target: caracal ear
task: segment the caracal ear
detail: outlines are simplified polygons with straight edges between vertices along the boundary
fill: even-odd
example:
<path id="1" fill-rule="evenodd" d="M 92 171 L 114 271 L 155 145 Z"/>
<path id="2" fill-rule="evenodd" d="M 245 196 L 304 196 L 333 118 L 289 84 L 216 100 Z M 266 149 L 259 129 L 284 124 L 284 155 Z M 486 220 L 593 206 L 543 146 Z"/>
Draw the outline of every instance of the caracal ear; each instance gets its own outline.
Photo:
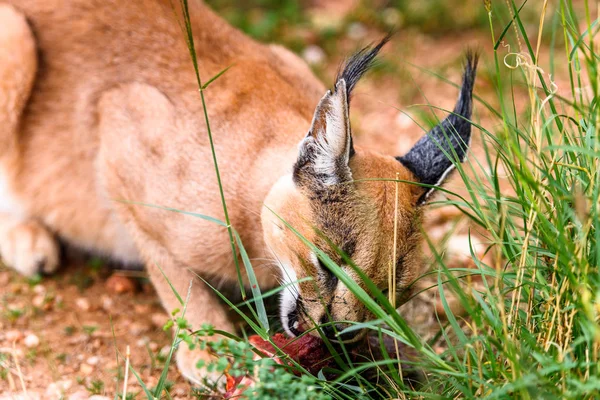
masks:
<path id="1" fill-rule="evenodd" d="M 379 51 L 390 38 L 389 34 L 374 46 L 368 46 L 362 49 L 349 58 L 337 76 L 334 91 L 329 90 L 321 100 L 316 108 L 311 127 L 307 135 L 300 144 L 298 158 L 294 168 L 294 182 L 298 185 L 318 190 L 329 186 L 352 181 L 352 174 L 348 164 L 354 153 L 349 118 L 349 104 L 351 93 L 357 82 L 372 65 Z"/>
<path id="2" fill-rule="evenodd" d="M 418 141 L 410 151 L 397 159 L 414 174 L 420 183 L 435 186 L 433 187 L 417 187 L 418 197 L 417 204 L 424 204 L 437 186 L 441 185 L 457 163 L 463 162 L 466 158 L 468 148 L 470 144 L 471 135 L 472 94 L 476 73 L 478 54 L 469 52 L 467 56 L 462 85 L 458 100 L 452 113 Z"/>
<path id="3" fill-rule="evenodd" d="M 349 110 L 345 79 L 340 79 L 336 84 L 334 92 L 328 91 L 318 104 L 313 118 L 312 125 L 307 135 L 300 144 L 298 159 L 294 167 L 294 178 L 297 184 L 301 185 L 306 184 L 324 186 L 328 186 L 350 181 L 352 177 L 348 164 L 352 149 L 352 143 L 348 110 Z"/>

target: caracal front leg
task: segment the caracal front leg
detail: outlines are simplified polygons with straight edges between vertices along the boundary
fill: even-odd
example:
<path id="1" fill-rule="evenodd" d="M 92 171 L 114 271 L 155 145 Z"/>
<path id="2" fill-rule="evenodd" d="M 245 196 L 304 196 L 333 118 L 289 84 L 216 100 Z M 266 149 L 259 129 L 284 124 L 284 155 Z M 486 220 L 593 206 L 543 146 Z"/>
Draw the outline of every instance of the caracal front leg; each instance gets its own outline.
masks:
<path id="1" fill-rule="evenodd" d="M 28 217 L 17 197 L 12 191 L 11 179 L 14 179 L 13 169 L 18 161 L 18 130 L 19 122 L 33 86 L 37 69 L 36 47 L 34 37 L 23 15 L 11 6 L 0 3 L 0 214 L 0 256 L 5 264 L 27 277 L 39 273 L 51 273 L 57 268 L 59 260 L 59 249 L 53 234 L 37 220 Z"/>
<path id="2" fill-rule="evenodd" d="M 28 277 L 32 276 L 39 273 L 49 274 L 54 272 L 57 268 L 59 264 L 59 246 L 54 236 L 47 228 L 37 221 L 32 219 L 22 220 L 6 213 L 0 213 L 0 254 L 5 265 L 12 268 L 22 275 Z"/>
<path id="3" fill-rule="evenodd" d="M 199 255 L 199 248 L 207 249 L 199 243 L 205 238 L 195 232 L 199 219 L 172 212 L 127 202 L 142 202 L 159 206 L 194 207 L 184 200 L 186 190 L 198 182 L 179 179 L 174 171 L 184 167 L 185 159 L 182 153 L 190 150 L 176 141 L 187 134 L 179 123 L 174 107 L 158 89 L 144 84 L 132 83 L 120 86 L 102 95 L 99 105 L 99 120 L 100 150 L 97 166 L 100 185 L 106 189 L 107 205 L 113 208 L 134 240 L 145 263 L 152 282 L 167 312 L 183 308 L 172 288 L 185 300 L 191 282 L 193 281 L 185 318 L 194 330 L 200 329 L 203 324 L 209 324 L 220 330 L 232 332 L 233 328 L 226 311 L 210 288 L 189 269 L 202 273 L 204 266 L 211 265 L 209 250 Z M 191 352 L 183 342 L 177 352 L 177 364 L 181 373 L 193 382 L 200 383 L 207 374 L 196 367 L 199 360 L 209 361 L 209 354 L 197 348 Z M 194 198 L 191 203 L 200 202 Z"/>
<path id="4" fill-rule="evenodd" d="M 146 267 L 152 282 L 167 312 L 183 308 L 173 291 L 174 288 L 183 300 L 185 301 L 191 283 L 191 290 L 185 316 L 192 329 L 197 330 L 201 328 L 203 324 L 209 324 L 220 330 L 234 332 L 234 327 L 227 316 L 227 312 L 210 288 L 193 273 L 186 269 L 175 266 L 164 260 L 158 268 L 158 263 L 149 261 Z M 207 374 L 206 370 L 197 368 L 198 362 L 202 360 L 205 364 L 214 360 L 208 352 L 198 349 L 190 350 L 184 341 L 179 346 L 176 356 L 177 365 L 181 374 L 195 384 L 202 384 L 205 379 L 212 381 L 218 378 L 220 374 Z M 154 258 L 158 255 L 155 251 Z M 173 285 L 173 289 L 169 284 Z"/>

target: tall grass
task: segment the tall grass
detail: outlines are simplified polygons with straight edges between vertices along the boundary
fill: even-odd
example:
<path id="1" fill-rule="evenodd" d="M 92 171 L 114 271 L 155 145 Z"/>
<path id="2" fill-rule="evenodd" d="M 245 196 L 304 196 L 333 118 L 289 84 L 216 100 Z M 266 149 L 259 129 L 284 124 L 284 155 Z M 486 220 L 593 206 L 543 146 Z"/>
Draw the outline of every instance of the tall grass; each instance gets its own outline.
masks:
<path id="1" fill-rule="evenodd" d="M 599 397 L 598 362 L 598 329 L 597 314 L 599 310 L 598 261 L 598 200 L 600 185 L 598 170 L 597 103 L 598 85 L 597 54 L 594 45 L 595 26 L 587 0 L 583 20 L 575 13 L 572 1 L 539 2 L 540 23 L 537 36 L 529 38 L 515 2 L 507 2 L 513 17 L 497 37 L 492 3 L 486 2 L 489 15 L 499 110 L 492 110 L 503 127 L 494 133 L 479 126 L 485 153 L 485 166 L 473 161 L 457 168 L 471 197 L 449 200 L 484 230 L 495 258 L 487 265 L 473 253 L 477 266 L 474 270 L 449 270 L 439 256 L 439 294 L 448 316 L 448 325 L 440 327 L 442 336 L 456 338 L 445 342 L 446 350 L 439 356 L 423 358 L 429 381 L 419 390 L 422 397 L 507 398 L 595 398 Z M 547 66 L 540 65 L 540 39 L 545 28 L 564 41 L 564 58 L 554 55 Z M 543 69 L 555 69 L 554 60 L 566 59 L 570 83 L 567 87 L 557 85 Z M 457 295 L 468 315 L 464 318 L 455 317 L 445 301 L 445 294 L 450 289 Z M 527 100 L 524 112 L 518 109 L 514 101 L 525 94 Z M 557 13 L 550 26 L 543 25 L 548 10 Z M 434 365 L 443 359 L 450 369 L 442 370 Z M 458 274 L 468 274 L 470 279 L 463 282 L 454 277 Z M 513 46 L 501 46 L 512 33 Z M 473 277 L 479 277 L 481 285 L 472 286 Z M 405 389 L 404 394 L 416 395 L 414 391 Z M 505 69 L 514 71 L 508 78 Z M 509 95 L 502 89 L 509 86 Z M 525 89 L 514 83 L 517 79 Z"/>
<path id="2" fill-rule="evenodd" d="M 485 236 L 491 256 L 484 259 L 472 249 L 476 268 L 448 268 L 441 254 L 427 237 L 437 269 L 437 291 L 447 318 L 440 321 L 437 341 L 443 344 L 441 353 L 415 333 L 383 294 L 351 260 L 345 260 L 366 283 L 360 287 L 322 251 L 301 237 L 326 265 L 374 314 L 377 319 L 347 329 L 367 328 L 375 335 L 392 337 L 405 349 L 412 348 L 419 355 L 403 361 L 400 371 L 397 359 L 383 350 L 382 360 L 354 363 L 345 348 L 332 356 L 336 359 L 335 378 L 327 379 L 323 371 L 314 377 L 300 379 L 269 364 L 262 366 L 289 392 L 291 385 L 321 388 L 322 392 L 305 398 L 441 398 L 564 398 L 583 399 L 600 397 L 599 342 L 600 283 L 598 265 L 600 259 L 598 202 L 600 194 L 598 119 L 598 57 L 594 35 L 599 30 L 587 0 L 579 16 L 571 0 L 543 1 L 527 7 L 539 7 L 540 21 L 536 34 L 528 33 L 520 16 L 521 6 L 510 0 L 504 3 L 483 1 L 489 20 L 492 77 L 497 98 L 491 102 L 479 98 L 475 108 L 487 109 L 494 120 L 483 126 L 474 121 L 475 133 L 480 136 L 484 157 L 479 160 L 472 157 L 463 165 L 457 164 L 457 174 L 462 178 L 467 196 L 449 193 L 443 204 L 458 207 Z M 230 362 L 228 350 L 241 373 L 252 365 L 243 343 L 241 351 L 234 343 L 238 340 L 229 334 L 229 342 L 219 342 L 220 355 Z M 229 303 L 264 338 L 269 328 L 261 308 L 245 316 L 239 306 Z M 251 276 L 253 270 L 234 229 L 227 220 L 232 245 L 238 243 L 244 265 Z M 421 370 L 425 377 L 418 386 L 406 380 L 401 370 L 407 367 Z M 552 39 L 550 61 L 542 66 L 541 36 L 549 33 Z M 247 392 L 249 398 L 276 398 L 273 387 Z M 566 70 L 569 80 L 557 85 L 546 71 Z M 450 306 L 449 294 L 458 299 L 466 314 L 455 316 Z M 195 59 L 189 18 L 184 21 L 191 54 Z M 263 298 L 277 293 L 257 293 L 244 304 L 262 303 Z M 503 24 L 497 17 L 498 7 L 512 18 Z"/>

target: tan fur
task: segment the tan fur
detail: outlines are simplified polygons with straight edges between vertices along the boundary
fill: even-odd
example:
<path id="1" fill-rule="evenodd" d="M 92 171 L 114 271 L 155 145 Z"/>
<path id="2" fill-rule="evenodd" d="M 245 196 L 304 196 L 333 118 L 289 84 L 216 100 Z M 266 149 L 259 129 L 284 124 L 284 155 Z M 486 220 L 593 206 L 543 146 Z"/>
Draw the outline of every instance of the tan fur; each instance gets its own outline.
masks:
<path id="1" fill-rule="evenodd" d="M 334 261 L 343 267 L 349 275 L 366 289 L 358 275 L 345 263 L 339 253 L 322 238 L 317 229 L 323 229 L 315 215 L 315 208 L 325 208 L 322 212 L 331 214 L 331 219 L 344 221 L 358 227 L 356 240 L 357 246 L 351 259 L 379 288 L 387 288 L 389 272 L 392 265 L 398 261 L 394 259 L 394 214 L 398 211 L 397 256 L 404 260 L 398 267 L 399 284 L 397 289 L 401 298 L 403 288 L 413 281 L 419 270 L 419 233 L 417 225 L 421 216 L 419 209 L 415 208 L 414 185 L 398 183 L 398 207 L 396 208 L 396 183 L 387 181 L 369 181 L 370 178 L 413 180 L 412 176 L 397 160 L 356 148 L 357 153 L 351 160 L 350 165 L 355 181 L 355 202 L 353 206 L 334 207 L 318 204 L 300 189 L 294 189 L 291 194 L 289 185 L 275 185 L 265 201 L 266 207 L 263 211 L 263 223 L 266 240 L 275 253 L 281 257 L 283 262 L 293 265 L 298 279 L 312 276 L 312 280 L 300 283 L 300 290 L 306 311 L 300 315 L 300 322 L 307 329 L 326 319 L 328 312 L 334 321 L 362 321 L 371 317 L 361 302 L 352 295 L 344 285 L 337 285 L 332 292 L 326 279 L 322 279 L 313 261 L 314 257 L 298 236 L 290 231 L 281 220 L 285 220 L 303 236 L 314 243 Z M 329 232 L 325 231 L 326 236 L 340 247 L 342 240 L 335 240 Z M 286 182 L 292 178 L 281 178 Z M 346 325 L 340 324 L 340 330 Z M 326 310 L 328 302 L 331 306 Z M 285 234 L 279 233 L 281 229 Z"/>
<path id="2" fill-rule="evenodd" d="M 43 246 L 23 246 L 19 258 L 30 256 L 50 271 L 56 264 L 56 246 L 50 232 L 73 244 L 127 263 L 144 263 L 167 311 L 180 306 L 159 269 L 163 271 L 183 297 L 196 274 L 235 285 L 236 274 L 226 230 L 204 220 L 172 212 L 115 201 L 147 202 L 224 219 L 195 76 L 182 33 L 168 0 L 8 0 L 18 11 L 0 4 L 0 186 L 1 192 L 0 241 L 11 244 L 17 229 L 23 243 L 44 242 Z M 205 91 L 225 193 L 233 226 L 240 234 L 252 260 L 273 258 L 267 244 L 279 255 L 287 255 L 299 277 L 316 275 L 309 263 L 302 264 L 297 260 L 308 257 L 306 248 L 287 230 L 275 239 L 270 224 L 278 224 L 262 206 L 273 184 L 290 172 L 297 155 L 297 145 L 310 127 L 314 107 L 326 89 L 297 57 L 280 47 L 260 45 L 232 28 L 201 3 L 189 1 L 201 76 L 206 80 L 228 66 L 234 65 Z M 356 206 L 346 213 L 333 216 L 362 226 L 354 259 L 377 284 L 387 285 L 387 269 L 392 255 L 395 183 L 365 182 L 356 184 Z M 303 191 L 277 184 L 265 202 L 308 237 L 320 243 L 313 228 L 320 224 L 310 219 L 315 207 Z M 402 285 L 412 280 L 418 269 L 415 196 L 409 185 L 401 184 L 400 191 L 398 256 L 405 257 Z M 225 311 L 209 288 L 195 279 L 187 316 L 194 328 L 207 321 L 221 329 L 234 330 Z M 359 150 L 351 162 L 354 178 L 413 178 L 397 160 Z M 304 299 L 314 300 L 320 295 L 334 299 L 333 318 L 361 321 L 369 316 L 342 285 L 329 294 L 316 280 L 301 285 Z M 178 357 L 179 367 L 191 380 L 198 379 L 194 361 L 206 355 L 180 350 Z M 263 288 L 274 286 L 279 278 L 278 272 L 256 260 L 256 273 Z M 31 262 L 19 262 L 1 247 L 3 260 L 23 273 L 32 273 Z M 316 300 L 308 311 L 311 318 L 320 319 L 323 307 Z M 35 40 L 22 15 L 29 21 Z M 261 232 L 261 210 L 265 235 Z"/>

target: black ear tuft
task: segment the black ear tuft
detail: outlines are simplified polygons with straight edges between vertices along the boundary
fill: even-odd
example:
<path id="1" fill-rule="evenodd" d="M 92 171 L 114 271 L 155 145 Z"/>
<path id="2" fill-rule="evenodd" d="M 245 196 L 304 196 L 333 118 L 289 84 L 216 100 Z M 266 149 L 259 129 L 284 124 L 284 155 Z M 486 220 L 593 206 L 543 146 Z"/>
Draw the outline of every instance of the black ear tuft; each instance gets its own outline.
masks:
<path id="1" fill-rule="evenodd" d="M 392 33 L 390 33 L 381 40 L 377 45 L 373 46 L 370 45 L 365 47 L 354 54 L 344 63 L 344 68 L 339 70 L 336 79 L 336 83 L 342 79 L 346 81 L 347 98 L 350 102 L 350 96 L 353 89 L 365 72 L 372 67 L 377 55 L 383 46 L 390 40 Z"/>
<path id="2" fill-rule="evenodd" d="M 461 91 L 453 112 L 418 141 L 407 154 L 397 159 L 409 169 L 421 183 L 437 186 L 441 184 L 455 165 L 451 159 L 456 153 L 456 162 L 463 162 L 466 156 L 471 137 L 472 92 L 474 85 L 478 60 L 478 53 L 471 51 L 467 51 Z M 418 202 L 423 204 L 435 188 L 425 188 Z"/>

